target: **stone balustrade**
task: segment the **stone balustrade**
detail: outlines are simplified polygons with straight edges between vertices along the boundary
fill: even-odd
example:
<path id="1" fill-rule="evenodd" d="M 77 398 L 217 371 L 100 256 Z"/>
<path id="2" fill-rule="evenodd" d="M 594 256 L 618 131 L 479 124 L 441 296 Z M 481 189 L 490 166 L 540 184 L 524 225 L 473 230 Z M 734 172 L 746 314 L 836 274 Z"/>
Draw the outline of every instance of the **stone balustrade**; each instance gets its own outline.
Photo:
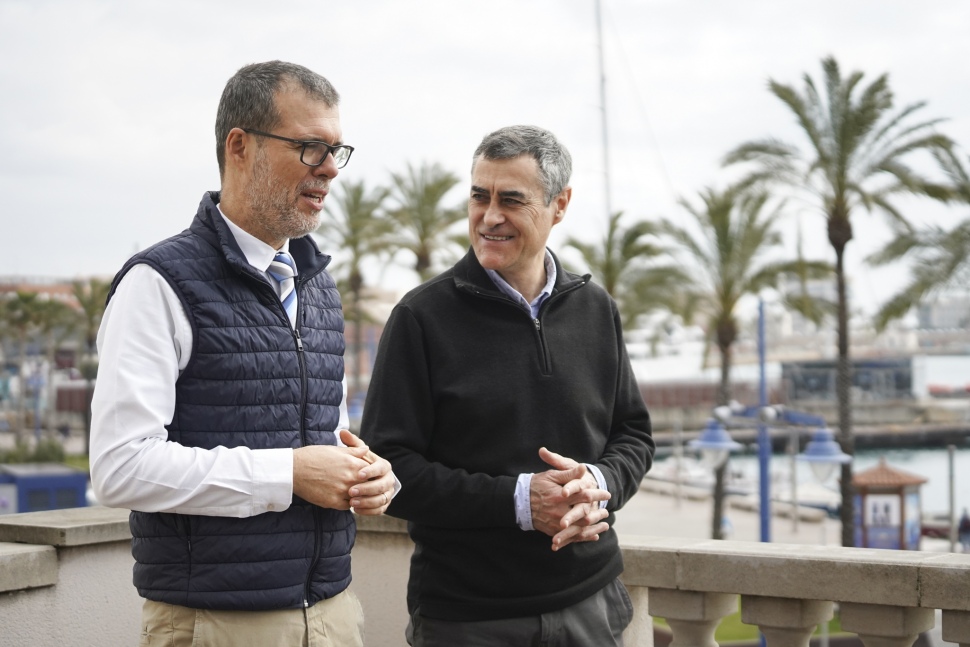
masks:
<path id="1" fill-rule="evenodd" d="M 630 590 L 647 589 L 638 598 L 647 600 L 647 614 L 638 614 L 636 622 L 649 623 L 647 615 L 665 618 L 674 633 L 672 647 L 713 647 L 713 632 L 722 617 L 735 612 L 739 594 L 742 622 L 759 626 L 769 647 L 805 647 L 813 630 L 820 623 L 832 617 L 834 604 L 838 602 L 842 629 L 857 634 L 867 647 L 911 647 L 919 633 L 933 628 L 935 609 L 943 609 L 943 640 L 970 647 L 970 555 L 731 541 L 692 540 L 627 536 L 622 541 L 626 568 L 623 579 Z"/>
<path id="2" fill-rule="evenodd" d="M 770 647 L 805 646 L 816 625 L 831 617 L 837 603 L 843 629 L 859 635 L 866 647 L 910 647 L 919 633 L 932 627 L 936 610 L 942 609 L 942 636 L 947 641 L 970 647 L 970 555 L 746 542 L 622 536 L 626 570 L 623 577 L 635 605 L 635 619 L 625 636 L 628 647 L 653 646 L 653 617 L 664 618 L 673 633 L 672 647 L 714 647 L 714 632 L 721 619 L 737 610 L 739 595 L 742 621 L 759 626 Z M 132 646 L 138 643 L 141 602 L 132 586 L 127 512 L 96 507 L 0 516 L 0 646 Z M 353 556 L 354 590 L 361 599 L 366 617 L 365 645 L 376 647 L 404 646 L 403 630 L 406 625 L 405 588 L 412 545 L 399 519 L 359 518 L 360 531 Z"/>

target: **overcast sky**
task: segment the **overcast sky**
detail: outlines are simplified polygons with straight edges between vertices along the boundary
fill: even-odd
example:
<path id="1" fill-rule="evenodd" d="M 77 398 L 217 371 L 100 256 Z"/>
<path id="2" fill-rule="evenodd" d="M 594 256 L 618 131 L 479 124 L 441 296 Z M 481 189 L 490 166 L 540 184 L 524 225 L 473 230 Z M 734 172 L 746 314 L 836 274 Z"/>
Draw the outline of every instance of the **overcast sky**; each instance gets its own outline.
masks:
<path id="1" fill-rule="evenodd" d="M 226 80 L 243 64 L 277 58 L 303 64 L 331 79 L 340 93 L 344 140 L 357 148 L 342 177 L 382 183 L 408 163 L 437 162 L 463 177 L 451 201 L 464 199 L 471 153 L 483 135 L 504 124 L 533 123 L 554 131 L 574 154 L 574 201 L 550 243 L 555 248 L 568 233 L 590 240 L 600 238 L 606 219 L 594 0 L 492 0 L 224 1 L 0 0 L 0 274 L 54 277 L 112 275 L 132 253 L 187 226 L 204 191 L 218 188 L 213 125 L 217 102 Z M 922 116 L 948 118 L 941 130 L 970 147 L 970 38 L 970 4 L 964 0 L 885 1 L 881 0 L 745 1 L 603 0 L 612 205 L 632 219 L 678 215 L 676 199 L 728 181 L 718 160 L 739 142 L 771 135 L 802 143 L 788 111 L 765 89 L 769 78 L 799 86 L 806 71 L 818 80 L 822 57 L 834 54 L 845 71 L 862 70 L 869 81 L 887 71 L 899 105 L 927 100 Z M 849 257 L 857 304 L 870 310 L 906 277 L 902 270 L 868 270 L 858 261 L 887 237 L 880 217 L 858 212 Z M 800 216 L 809 255 L 833 260 L 820 215 L 807 211 Z M 938 211 L 914 203 L 907 212 L 917 220 L 966 217 L 969 210 Z M 786 228 L 793 248 L 795 220 Z"/>

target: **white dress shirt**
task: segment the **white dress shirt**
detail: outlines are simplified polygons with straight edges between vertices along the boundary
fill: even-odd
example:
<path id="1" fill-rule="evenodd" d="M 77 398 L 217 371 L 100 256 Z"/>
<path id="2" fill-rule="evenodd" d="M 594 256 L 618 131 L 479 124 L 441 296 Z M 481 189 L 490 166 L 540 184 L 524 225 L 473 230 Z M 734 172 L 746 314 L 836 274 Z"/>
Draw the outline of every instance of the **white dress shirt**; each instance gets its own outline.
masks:
<path id="1" fill-rule="evenodd" d="M 199 515 L 245 517 L 288 508 L 292 500 L 293 476 L 293 449 L 251 449 L 246 447 L 203 449 L 168 441 L 166 426 L 172 421 L 175 409 L 175 383 L 192 354 L 193 340 L 191 326 L 179 298 L 166 280 L 152 267 L 141 263 L 130 269 L 118 286 L 104 314 L 98 335 L 99 371 L 92 402 L 90 457 L 93 490 L 100 504 L 148 512 L 169 512 Z M 223 216 L 249 264 L 266 275 L 271 286 L 278 283 L 266 272 L 277 250 L 246 232 Z M 349 427 L 344 380 L 344 398 L 340 406 L 338 429 Z"/>

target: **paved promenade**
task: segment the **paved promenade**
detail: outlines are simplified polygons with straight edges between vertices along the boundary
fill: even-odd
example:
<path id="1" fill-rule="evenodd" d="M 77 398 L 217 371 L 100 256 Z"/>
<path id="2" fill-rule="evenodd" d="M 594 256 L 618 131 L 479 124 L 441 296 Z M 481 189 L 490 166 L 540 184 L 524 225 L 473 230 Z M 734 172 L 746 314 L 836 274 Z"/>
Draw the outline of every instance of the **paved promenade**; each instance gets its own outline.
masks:
<path id="1" fill-rule="evenodd" d="M 648 535 L 697 539 L 709 538 L 711 534 L 712 503 L 709 489 L 682 487 L 678 499 L 676 486 L 672 483 L 648 478 L 644 480 L 639 492 L 617 515 L 615 527 L 619 534 Z M 814 508 L 800 507 L 797 529 L 791 518 L 791 505 L 783 502 L 772 502 L 771 542 L 841 546 L 841 522 Z M 730 535 L 725 538 L 743 541 L 760 541 L 760 521 L 756 497 L 729 495 L 726 500 L 725 513 L 732 527 Z M 922 537 L 920 550 L 935 552 L 949 552 L 949 540 Z M 954 549 L 960 553 L 960 544 Z"/>
<path id="2" fill-rule="evenodd" d="M 712 503 L 709 492 L 694 488 L 682 487 L 680 497 L 676 497 L 676 487 L 668 482 L 646 479 L 637 495 L 618 513 L 615 527 L 619 535 L 629 534 L 692 538 L 696 539 L 709 538 L 711 534 Z M 799 521 L 795 530 L 790 514 L 791 505 L 774 502 L 771 523 L 771 540 L 777 543 L 788 543 L 841 545 L 841 527 L 838 519 L 830 519 L 821 511 L 804 507 L 800 508 Z M 728 496 L 725 514 L 733 527 L 728 539 L 747 541 L 760 541 L 760 519 L 755 502 L 741 497 Z"/>

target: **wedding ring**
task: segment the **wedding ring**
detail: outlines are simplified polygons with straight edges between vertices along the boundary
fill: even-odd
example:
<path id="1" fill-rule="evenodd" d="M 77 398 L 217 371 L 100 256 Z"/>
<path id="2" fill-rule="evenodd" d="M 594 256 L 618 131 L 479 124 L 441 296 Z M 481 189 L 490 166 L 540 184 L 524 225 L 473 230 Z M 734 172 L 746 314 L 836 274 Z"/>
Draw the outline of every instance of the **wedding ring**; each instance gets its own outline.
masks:
<path id="1" fill-rule="evenodd" d="M 389 500 L 388 499 L 386 492 L 382 492 L 382 496 L 384 497 L 384 505 L 387 505 Z"/>

